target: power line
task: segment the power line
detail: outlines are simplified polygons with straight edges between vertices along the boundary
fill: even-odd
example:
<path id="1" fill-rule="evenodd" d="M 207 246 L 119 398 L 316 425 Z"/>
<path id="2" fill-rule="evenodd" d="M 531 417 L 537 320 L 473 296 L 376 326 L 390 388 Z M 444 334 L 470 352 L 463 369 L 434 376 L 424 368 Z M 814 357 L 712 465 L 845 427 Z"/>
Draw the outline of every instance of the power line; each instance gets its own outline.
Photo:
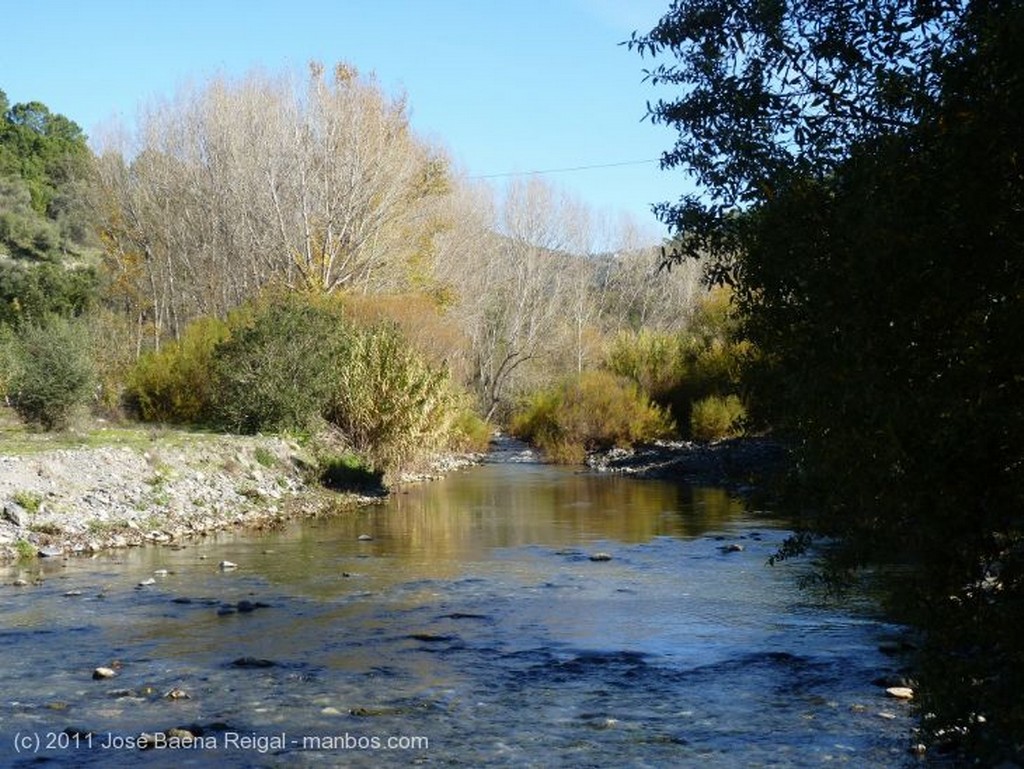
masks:
<path id="1" fill-rule="evenodd" d="M 467 178 L 471 179 L 487 179 L 534 175 L 575 172 L 596 169 L 640 165 L 659 162 L 658 158 L 643 160 L 626 161 L 610 163 L 558 168 L 540 170 L 509 172 L 474 175 Z"/>

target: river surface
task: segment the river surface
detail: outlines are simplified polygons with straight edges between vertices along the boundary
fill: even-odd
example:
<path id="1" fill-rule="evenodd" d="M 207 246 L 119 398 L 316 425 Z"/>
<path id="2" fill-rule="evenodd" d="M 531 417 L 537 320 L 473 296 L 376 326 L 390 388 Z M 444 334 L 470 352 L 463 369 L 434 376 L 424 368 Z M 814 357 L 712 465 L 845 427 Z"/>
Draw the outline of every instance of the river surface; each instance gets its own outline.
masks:
<path id="1" fill-rule="evenodd" d="M 903 765 L 913 725 L 910 710 L 870 682 L 895 668 L 877 647 L 897 633 L 866 605 L 826 605 L 796 586 L 800 564 L 767 567 L 766 560 L 787 534 L 768 516 L 748 513 L 723 490 L 575 473 L 568 469 L 529 463 L 492 463 L 396 494 L 388 503 L 259 535 L 223 536 L 176 549 L 156 547 L 0 569 L 0 766 L 442 767 L 894 767 Z M 173 727 L 190 728 L 201 735 L 190 747 L 137 750 L 136 737 Z M 119 668 L 114 679 L 92 680 L 97 666 Z M 18 575 L 42 583 L 14 588 Z M 239 568 L 220 570 L 225 559 Z"/>

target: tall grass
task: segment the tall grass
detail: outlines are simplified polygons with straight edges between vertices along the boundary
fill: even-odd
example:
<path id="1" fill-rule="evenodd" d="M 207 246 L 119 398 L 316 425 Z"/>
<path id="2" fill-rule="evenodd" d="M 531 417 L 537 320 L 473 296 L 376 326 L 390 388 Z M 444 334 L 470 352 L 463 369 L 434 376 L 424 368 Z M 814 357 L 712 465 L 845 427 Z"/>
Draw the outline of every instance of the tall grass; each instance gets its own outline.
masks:
<path id="1" fill-rule="evenodd" d="M 426 455 L 448 447 L 455 432 L 456 421 L 463 406 L 464 397 L 452 383 L 450 374 L 446 369 L 430 365 L 412 349 L 396 325 L 383 323 L 353 333 L 344 349 L 330 401 L 325 412 L 327 420 L 340 429 L 358 452 L 367 458 L 374 469 L 387 472 L 411 466 Z"/>

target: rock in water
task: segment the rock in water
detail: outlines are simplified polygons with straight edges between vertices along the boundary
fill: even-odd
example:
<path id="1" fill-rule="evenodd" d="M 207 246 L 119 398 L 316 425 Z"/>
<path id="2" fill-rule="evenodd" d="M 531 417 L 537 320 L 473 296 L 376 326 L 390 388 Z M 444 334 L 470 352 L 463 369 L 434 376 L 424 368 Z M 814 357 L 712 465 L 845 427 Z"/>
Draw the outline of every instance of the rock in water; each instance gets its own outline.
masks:
<path id="1" fill-rule="evenodd" d="M 94 668 L 92 675 L 93 680 L 100 680 L 112 678 L 117 675 L 117 671 L 109 667 L 101 667 Z"/>
<path id="2" fill-rule="evenodd" d="M 219 566 L 220 570 L 225 571 L 237 569 L 239 567 L 236 563 L 226 560 L 220 562 Z"/>
<path id="3" fill-rule="evenodd" d="M 589 560 L 595 562 L 604 562 L 611 561 L 613 557 L 611 554 L 604 552 L 597 552 L 589 555 Z"/>
<path id="4" fill-rule="evenodd" d="M 911 700 L 914 696 L 914 690 L 908 687 L 901 687 L 897 686 L 895 687 L 890 687 L 886 689 L 886 694 L 892 698 L 904 700 Z"/>

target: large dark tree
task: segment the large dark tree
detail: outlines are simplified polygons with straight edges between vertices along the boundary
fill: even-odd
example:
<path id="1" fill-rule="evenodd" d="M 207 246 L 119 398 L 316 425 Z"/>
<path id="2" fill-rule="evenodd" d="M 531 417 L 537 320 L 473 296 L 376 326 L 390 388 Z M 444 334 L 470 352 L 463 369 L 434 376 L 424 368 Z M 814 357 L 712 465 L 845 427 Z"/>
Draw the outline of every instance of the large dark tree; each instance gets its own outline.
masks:
<path id="1" fill-rule="evenodd" d="M 925 724 L 988 758 L 1014 756 L 1024 743 L 1024 538 L 1024 95 L 1024 6 L 1021 2 L 708 0 L 675 3 L 651 34 L 635 37 L 630 44 L 661 63 L 648 72 L 653 83 L 670 86 L 674 97 L 651 105 L 651 117 L 679 129 L 678 143 L 662 160 L 694 175 L 701 193 L 658 208 L 678 236 L 676 258 L 699 254 L 709 261 L 709 280 L 732 283 L 745 332 L 762 353 L 753 373 L 761 419 L 794 440 L 797 459 L 791 503 L 803 532 L 836 538 L 832 567 L 839 571 L 882 561 L 910 567 L 890 593 L 930 635 L 921 661 L 926 708 L 937 715 Z"/>

